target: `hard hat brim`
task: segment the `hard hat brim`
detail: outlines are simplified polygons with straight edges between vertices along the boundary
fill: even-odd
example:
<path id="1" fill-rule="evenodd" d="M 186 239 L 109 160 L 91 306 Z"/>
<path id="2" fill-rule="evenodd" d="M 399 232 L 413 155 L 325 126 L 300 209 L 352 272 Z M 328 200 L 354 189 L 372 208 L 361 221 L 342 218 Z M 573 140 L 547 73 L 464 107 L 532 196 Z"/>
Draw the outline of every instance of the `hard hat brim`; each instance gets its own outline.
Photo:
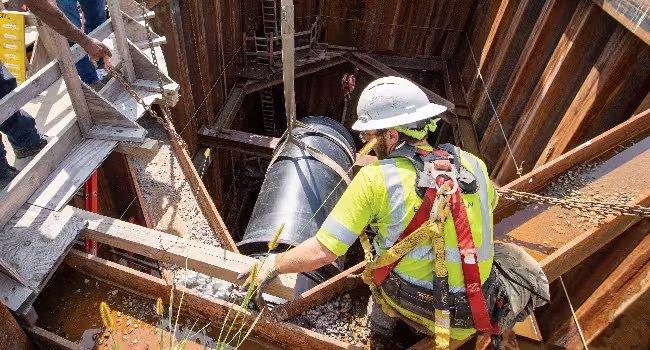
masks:
<path id="1" fill-rule="evenodd" d="M 363 121 L 359 118 L 352 126 L 352 130 L 358 131 L 362 131 L 386 129 L 411 123 L 427 119 L 432 118 L 446 111 L 447 107 L 433 103 L 429 103 L 429 104 L 418 109 L 411 113 L 405 113 L 386 118 Z"/>

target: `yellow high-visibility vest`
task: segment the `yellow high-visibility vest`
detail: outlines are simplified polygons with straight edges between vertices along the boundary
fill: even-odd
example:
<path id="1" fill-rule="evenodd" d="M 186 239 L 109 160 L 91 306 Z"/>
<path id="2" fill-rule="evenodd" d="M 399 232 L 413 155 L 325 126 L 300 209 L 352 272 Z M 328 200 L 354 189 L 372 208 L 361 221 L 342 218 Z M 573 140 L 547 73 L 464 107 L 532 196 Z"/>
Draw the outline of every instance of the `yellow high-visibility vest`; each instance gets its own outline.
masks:
<path id="1" fill-rule="evenodd" d="M 375 252 L 380 254 L 392 246 L 412 219 L 422 200 L 416 192 L 416 170 L 409 159 L 399 157 L 377 161 L 362 168 L 352 181 L 331 212 L 316 235 L 317 239 L 337 256 L 343 255 L 368 225 L 377 233 L 373 241 Z M 487 280 L 492 267 L 494 251 L 493 242 L 493 223 L 492 214 L 498 199 L 494 186 L 489 178 L 485 164 L 478 157 L 457 148 L 461 164 L 476 177 L 478 188 L 475 193 L 462 194 L 476 248 L 481 282 Z M 418 286 L 433 289 L 433 262 L 435 258 L 431 240 L 425 240 L 422 244 L 416 247 L 401 259 L 394 270 L 400 277 Z M 445 259 L 448 272 L 448 281 L 451 294 L 464 291 L 464 283 L 456 232 L 453 221 L 450 217 L 444 224 Z M 452 338 L 461 339 L 473 333 L 473 329 L 451 329 Z M 398 311 L 408 318 L 410 313 L 389 300 L 387 301 Z"/>

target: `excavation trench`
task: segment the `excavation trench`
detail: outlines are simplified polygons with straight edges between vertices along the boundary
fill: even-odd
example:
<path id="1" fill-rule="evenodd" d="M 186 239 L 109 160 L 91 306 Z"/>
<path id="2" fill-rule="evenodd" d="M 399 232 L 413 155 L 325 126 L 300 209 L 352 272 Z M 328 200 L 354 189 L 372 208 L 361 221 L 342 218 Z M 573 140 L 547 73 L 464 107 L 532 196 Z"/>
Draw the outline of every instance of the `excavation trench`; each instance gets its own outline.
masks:
<path id="1" fill-rule="evenodd" d="M 143 297 L 102 281 L 92 276 L 83 274 L 66 266 L 62 266 L 36 301 L 34 307 L 39 316 L 36 325 L 75 343 L 81 344 L 82 349 L 111 349 L 111 343 L 116 342 L 123 349 L 159 349 L 161 326 L 161 317 L 156 314 L 156 300 Z M 188 350 L 194 349 L 215 348 L 223 325 L 220 320 L 209 320 L 193 317 L 183 311 L 186 306 L 181 306 L 180 316 L 176 323 L 177 306 L 181 297 L 178 292 L 174 297 L 173 316 L 171 322 L 171 330 L 176 325 L 175 344 L 188 339 Z M 115 329 L 110 332 L 104 330 L 99 305 L 103 300 L 109 305 Z M 280 349 L 253 337 L 248 337 L 239 348 L 249 350 Z M 165 348 L 169 348 L 170 334 L 169 300 L 164 300 L 163 324 Z M 233 327 L 228 338 L 233 338 L 240 327 Z M 228 331 L 230 324 L 225 324 L 222 339 Z M 243 335 L 248 328 L 244 328 Z"/>

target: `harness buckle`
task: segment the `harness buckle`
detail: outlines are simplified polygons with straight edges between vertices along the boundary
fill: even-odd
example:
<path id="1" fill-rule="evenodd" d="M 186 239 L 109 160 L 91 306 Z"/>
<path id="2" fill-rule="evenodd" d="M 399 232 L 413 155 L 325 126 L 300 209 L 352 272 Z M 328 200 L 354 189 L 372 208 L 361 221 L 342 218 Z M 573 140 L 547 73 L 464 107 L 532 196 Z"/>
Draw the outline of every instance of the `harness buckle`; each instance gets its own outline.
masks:
<path id="1" fill-rule="evenodd" d="M 463 260 L 466 264 L 476 264 L 477 262 L 477 254 L 476 249 L 460 249 L 460 253 Z"/>
<path id="2" fill-rule="evenodd" d="M 458 172 L 455 166 L 448 161 L 441 162 L 438 160 L 431 162 L 425 162 L 423 170 L 419 177 L 418 184 L 419 187 L 436 188 L 438 195 L 450 195 L 454 193 L 460 188 L 457 180 Z M 451 189 L 446 191 L 442 191 L 443 184 L 447 183 L 447 181 L 451 181 L 453 185 Z M 446 181 L 437 181 L 439 177 L 441 177 Z"/>

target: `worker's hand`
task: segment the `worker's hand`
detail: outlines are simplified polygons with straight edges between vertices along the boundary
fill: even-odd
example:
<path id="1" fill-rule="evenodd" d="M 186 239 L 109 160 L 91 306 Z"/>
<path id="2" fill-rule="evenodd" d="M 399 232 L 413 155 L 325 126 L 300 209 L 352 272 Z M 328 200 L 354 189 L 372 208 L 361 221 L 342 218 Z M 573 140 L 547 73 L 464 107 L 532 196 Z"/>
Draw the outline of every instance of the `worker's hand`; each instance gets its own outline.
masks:
<path id="1" fill-rule="evenodd" d="M 96 61 L 102 58 L 108 57 L 109 59 L 112 55 L 110 49 L 100 41 L 94 38 L 90 38 L 82 47 L 94 61 Z"/>
<path id="2" fill-rule="evenodd" d="M 254 299 L 254 301 L 260 310 L 267 305 L 262 296 L 265 291 L 273 280 L 280 274 L 276 264 L 277 254 L 269 254 L 262 262 L 257 271 L 253 271 L 258 265 L 253 266 L 250 271 L 243 273 L 238 276 L 238 279 L 242 280 L 246 280 L 245 284 L 248 284 L 249 288 L 256 288 Z"/>

